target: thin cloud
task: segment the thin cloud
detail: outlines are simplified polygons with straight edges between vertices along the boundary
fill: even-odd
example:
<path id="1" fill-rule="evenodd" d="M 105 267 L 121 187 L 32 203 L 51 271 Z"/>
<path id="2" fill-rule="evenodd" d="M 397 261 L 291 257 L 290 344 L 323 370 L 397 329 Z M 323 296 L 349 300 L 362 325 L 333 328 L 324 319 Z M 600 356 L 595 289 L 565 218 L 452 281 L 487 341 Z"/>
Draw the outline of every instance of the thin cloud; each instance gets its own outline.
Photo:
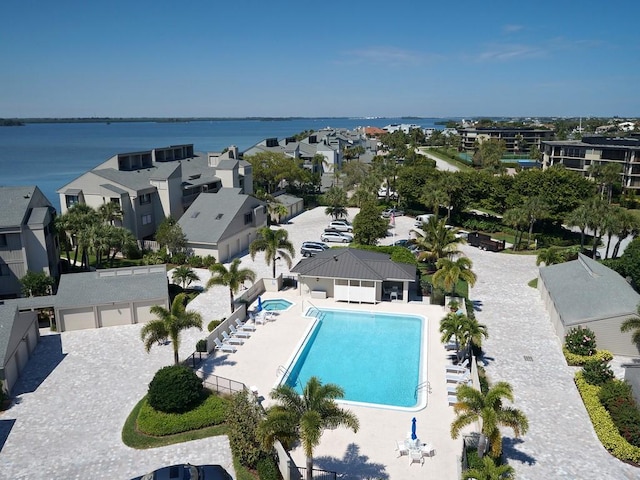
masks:
<path id="1" fill-rule="evenodd" d="M 370 47 L 368 48 L 346 51 L 345 50 L 344 55 L 348 61 L 359 63 L 366 63 L 403 66 L 414 66 L 422 64 L 436 57 L 435 55 L 431 55 L 418 52 L 391 47 Z"/>
<path id="2" fill-rule="evenodd" d="M 503 32 L 506 33 L 514 33 L 520 31 L 524 29 L 524 25 L 512 24 L 508 24 L 503 26 Z"/>
<path id="3" fill-rule="evenodd" d="M 488 62 L 495 61 L 499 62 L 510 61 L 514 61 L 533 58 L 538 58 L 546 56 L 548 52 L 545 48 L 538 46 L 519 44 L 495 44 L 489 46 L 483 51 L 476 55 L 475 54 L 474 60 L 478 62 Z"/>

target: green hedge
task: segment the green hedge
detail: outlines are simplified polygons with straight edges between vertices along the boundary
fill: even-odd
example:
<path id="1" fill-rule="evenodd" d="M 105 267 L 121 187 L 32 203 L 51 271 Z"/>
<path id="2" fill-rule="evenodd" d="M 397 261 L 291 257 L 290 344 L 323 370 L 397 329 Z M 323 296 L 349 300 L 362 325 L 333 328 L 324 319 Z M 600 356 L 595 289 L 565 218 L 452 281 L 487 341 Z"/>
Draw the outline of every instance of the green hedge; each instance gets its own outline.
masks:
<path id="1" fill-rule="evenodd" d="M 229 400 L 211 393 L 200 405 L 192 410 L 180 414 L 172 413 L 165 413 L 155 410 L 150 406 L 145 398 L 141 407 L 137 420 L 137 429 L 148 435 L 159 436 L 170 435 L 215 425 L 219 425 L 225 423 L 227 408 L 229 404 Z"/>
<path id="2" fill-rule="evenodd" d="M 578 372 L 575 377 L 575 382 L 587 410 L 596 433 L 603 446 L 614 456 L 623 461 L 632 463 L 636 465 L 640 464 L 640 448 L 629 444 L 620 434 L 609 413 L 601 403 L 598 395 L 601 387 L 588 384 L 584 379 L 581 372 Z"/>
<path id="3" fill-rule="evenodd" d="M 597 350 L 595 354 L 591 356 L 585 356 L 574 354 L 568 351 L 567 347 L 563 345 L 563 352 L 568 365 L 571 366 L 583 366 L 587 361 L 592 360 L 597 360 L 607 362 L 611 360 L 613 356 L 610 351 L 604 350 Z"/>

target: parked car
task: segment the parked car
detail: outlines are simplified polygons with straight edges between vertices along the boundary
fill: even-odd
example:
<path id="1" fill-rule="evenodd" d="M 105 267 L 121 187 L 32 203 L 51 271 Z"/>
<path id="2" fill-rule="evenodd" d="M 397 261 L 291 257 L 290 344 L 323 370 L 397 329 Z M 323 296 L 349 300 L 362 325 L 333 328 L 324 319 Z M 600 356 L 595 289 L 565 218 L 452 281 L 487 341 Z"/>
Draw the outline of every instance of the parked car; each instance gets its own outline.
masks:
<path id="1" fill-rule="evenodd" d="M 461 238 L 467 241 L 469 232 L 464 230 L 456 230 L 458 231 L 454 234 L 456 238 Z"/>
<path id="2" fill-rule="evenodd" d="M 409 242 L 409 240 L 407 239 L 401 239 L 397 240 L 391 245 L 396 246 L 407 247 Z"/>
<path id="3" fill-rule="evenodd" d="M 232 480 L 231 476 L 224 468 L 219 465 L 210 465 L 196 466 L 188 464 L 181 464 L 171 466 L 163 467 L 140 477 L 137 477 L 131 480 Z"/>
<path id="4" fill-rule="evenodd" d="M 423 223 L 427 223 L 429 220 L 433 215 L 434 214 L 422 214 L 417 216 L 415 221 L 414 226 L 418 228 L 422 228 Z"/>
<path id="5" fill-rule="evenodd" d="M 322 242 L 317 242 L 305 241 L 301 247 L 300 252 L 303 257 L 308 257 L 313 256 L 318 253 L 330 248 L 328 245 Z"/>
<path id="6" fill-rule="evenodd" d="M 382 212 L 382 217 L 385 218 L 389 218 L 393 215 L 395 217 L 402 216 L 404 215 L 404 211 L 394 208 L 390 208 L 385 210 Z"/>
<path id="7" fill-rule="evenodd" d="M 351 232 L 353 231 L 353 227 L 350 223 L 345 220 L 335 220 L 331 222 L 330 222 L 327 228 L 332 229 L 333 229 L 344 232 Z"/>
<path id="8" fill-rule="evenodd" d="M 321 241 L 331 242 L 348 243 L 352 241 L 353 237 L 349 234 L 343 232 L 335 231 L 326 231 L 321 234 Z"/>

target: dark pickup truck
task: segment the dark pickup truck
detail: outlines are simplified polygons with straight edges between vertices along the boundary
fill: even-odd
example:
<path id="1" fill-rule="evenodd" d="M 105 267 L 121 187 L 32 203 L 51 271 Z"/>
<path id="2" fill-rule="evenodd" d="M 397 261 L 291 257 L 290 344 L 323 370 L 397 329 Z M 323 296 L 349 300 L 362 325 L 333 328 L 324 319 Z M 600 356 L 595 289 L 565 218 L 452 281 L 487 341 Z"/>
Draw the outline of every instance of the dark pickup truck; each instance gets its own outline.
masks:
<path id="1" fill-rule="evenodd" d="M 469 245 L 477 247 L 483 250 L 487 250 L 497 252 L 505 249 L 505 242 L 500 240 L 492 239 L 489 235 L 476 232 L 469 232 L 467 241 Z"/>

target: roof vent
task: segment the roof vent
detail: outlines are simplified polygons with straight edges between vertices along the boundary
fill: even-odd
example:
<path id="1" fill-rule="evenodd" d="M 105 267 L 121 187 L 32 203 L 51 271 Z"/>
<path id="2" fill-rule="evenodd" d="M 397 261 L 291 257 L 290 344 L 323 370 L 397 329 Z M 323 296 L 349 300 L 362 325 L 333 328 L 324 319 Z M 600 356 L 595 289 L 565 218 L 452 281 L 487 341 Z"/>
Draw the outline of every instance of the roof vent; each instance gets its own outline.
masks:
<path id="1" fill-rule="evenodd" d="M 25 200 L 26 199 L 30 198 L 30 196 L 28 193 L 24 195 Z"/>
<path id="2" fill-rule="evenodd" d="M 223 217 L 223 213 L 219 213 L 219 215 L 218 213 L 215 219 L 218 220 L 222 218 Z"/>
<path id="3" fill-rule="evenodd" d="M 194 212 L 191 216 L 191 218 L 197 218 L 199 216 L 200 212 L 198 211 Z"/>

